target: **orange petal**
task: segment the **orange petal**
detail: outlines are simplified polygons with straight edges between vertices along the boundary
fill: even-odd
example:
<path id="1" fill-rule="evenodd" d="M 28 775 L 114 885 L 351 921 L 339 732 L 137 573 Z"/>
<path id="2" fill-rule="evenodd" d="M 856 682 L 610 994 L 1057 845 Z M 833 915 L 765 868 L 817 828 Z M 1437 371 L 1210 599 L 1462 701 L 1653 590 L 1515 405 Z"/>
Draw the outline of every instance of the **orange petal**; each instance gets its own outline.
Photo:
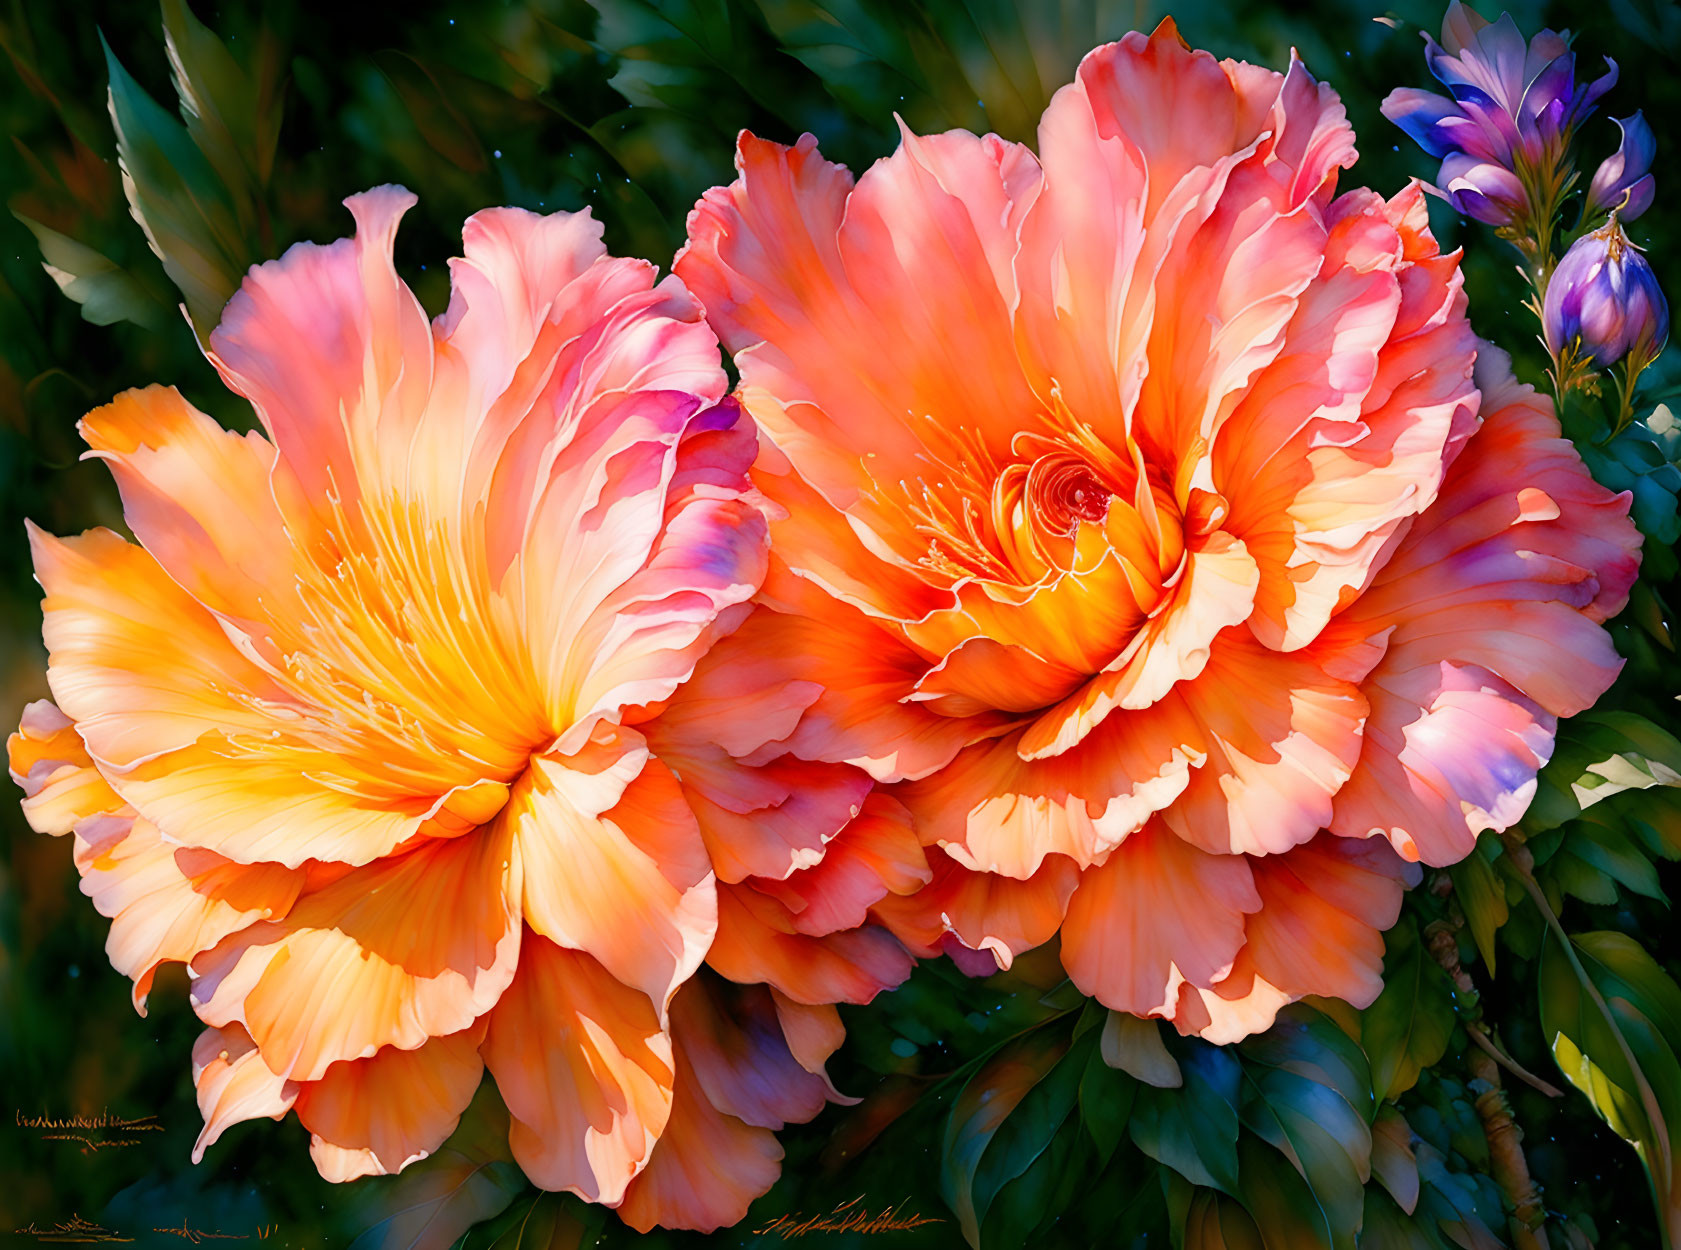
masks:
<path id="1" fill-rule="evenodd" d="M 973 871 L 994 872 L 1023 881 L 1035 873 L 1046 855 L 1063 854 L 1083 867 L 1096 861 L 1184 791 L 1193 764 L 1202 762 L 1206 751 L 1202 731 L 1179 698 L 1171 695 L 1151 708 L 1110 716 L 1070 749 L 1047 759 L 1024 760 L 1020 733 L 970 747 L 938 774 L 895 791 L 915 815 L 922 841 L 942 846 L 953 859 Z"/>
<path id="2" fill-rule="evenodd" d="M 765 576 L 769 533 L 764 503 L 746 480 L 758 446 L 755 428 L 730 399 L 702 411 L 700 398 L 669 391 L 635 390 L 617 402 L 629 408 L 605 436 L 587 427 L 573 435 L 544 489 L 508 595 L 516 602 L 525 599 L 527 637 L 544 641 L 536 653 L 554 724 L 571 727 L 630 705 L 655 703 L 670 697 L 713 643 L 739 625 Z M 710 333 L 691 304 L 693 324 L 679 322 L 713 355 Z M 668 457 L 647 445 L 628 451 L 633 440 L 675 443 Z M 642 337 L 626 327 L 627 350 L 644 347 Z M 645 361 L 637 381 L 651 386 Z"/>
<path id="3" fill-rule="evenodd" d="M 535 934 L 527 934 L 518 975 L 491 1015 L 482 1053 L 513 1118 L 509 1141 L 516 1159 L 529 1178 L 543 1189 L 570 1191 L 587 1200 L 617 1206 L 631 1180 L 643 1170 L 655 1142 L 665 1130 L 674 1104 L 672 1043 L 647 995 L 623 985 L 587 954 L 564 949 Z"/>
<path id="4" fill-rule="evenodd" d="M 810 1120 L 827 1104 L 830 1086 L 824 1075 L 807 1070 L 790 1051 L 772 992 L 766 986 L 737 986 L 704 974 L 687 984 L 672 1003 L 672 1031 L 707 1101 L 718 1110 L 757 1127 L 774 1129 Z"/>
<path id="5" fill-rule="evenodd" d="M 1206 759 L 1192 772 L 1188 788 L 1162 812 L 1163 823 L 1192 844 L 1215 853 L 1269 854 L 1284 851 L 1311 838 L 1331 820 L 1333 797 L 1350 775 L 1361 753 L 1361 730 L 1369 708 L 1357 685 L 1328 674 L 1310 649 L 1284 655 L 1264 648 L 1244 626 L 1225 631 L 1215 642 L 1208 665 L 1196 680 L 1180 685 L 1178 694 L 1203 731 Z"/>
<path id="6" fill-rule="evenodd" d="M 91 898 L 97 910 L 112 921 L 105 950 L 114 968 L 134 980 L 133 1002 L 142 1015 L 155 971 L 166 962 L 189 963 L 227 937 L 255 922 L 285 918 L 303 886 L 304 872 L 275 864 L 241 865 L 166 842 L 148 820 L 131 816 L 86 822 L 77 830 L 75 856 L 83 893 Z"/>
<path id="7" fill-rule="evenodd" d="M 826 1072 L 826 1063 L 844 1041 L 845 1031 L 837 1009 L 833 1004 L 806 1004 L 795 1002 L 771 986 L 770 991 L 785 1040 L 790 1052 L 802 1068 L 822 1078 L 828 1090 L 830 1100 L 850 1104 L 856 1101 L 843 1096 L 835 1089 Z"/>
<path id="8" fill-rule="evenodd" d="M 363 1176 L 394 1174 L 436 1150 L 451 1133 L 479 1085 L 484 1066 L 478 1050 L 485 1031 L 482 1022 L 464 1031 L 430 1039 L 416 1050 L 383 1049 L 370 1058 L 332 1064 L 321 1079 L 301 1086 L 295 1106 L 300 1121 L 312 1134 L 311 1153 L 323 1178 L 338 1183 Z"/>
<path id="9" fill-rule="evenodd" d="M 27 821 L 36 832 L 61 836 L 72 831 L 78 823 L 90 817 L 132 813 L 99 774 L 69 719 L 51 701 L 39 700 L 25 706 L 18 731 L 8 738 L 8 767 L 11 778 L 26 794 L 21 806 Z"/>
<path id="10" fill-rule="evenodd" d="M 875 791 L 864 802 L 862 810 L 829 843 L 820 862 L 781 880 L 756 880 L 752 883 L 761 891 L 781 901 L 789 909 L 791 923 L 796 932 L 819 936 L 864 924 L 870 907 L 889 895 L 912 895 L 932 877 L 907 808 L 884 793 Z"/>
<path id="11" fill-rule="evenodd" d="M 655 755 L 678 775 L 700 828 L 714 870 L 721 881 L 738 882 L 750 876 L 778 879 L 821 860 L 826 843 L 856 814 L 872 784 L 867 774 L 848 766 L 815 764 L 784 755 L 769 758 L 770 745 L 794 732 L 803 713 L 823 692 L 815 683 L 795 679 L 766 658 L 755 645 L 759 630 L 752 622 L 769 613 L 760 608 L 744 627 L 715 645 L 688 680 L 657 717 L 640 725 Z M 741 762 L 748 755 L 763 763 L 753 766 Z"/>
<path id="12" fill-rule="evenodd" d="M 1099 866 L 1086 869 L 1069 902 L 1062 938 L 1062 960 L 1074 984 L 1112 1009 L 1173 1019 L 1182 983 L 1208 987 L 1227 977 L 1244 942 L 1245 918 L 1262 907 L 1246 856 L 1207 855 L 1155 823 L 1130 837 Z"/>
<path id="13" fill-rule="evenodd" d="M 1015 956 L 1049 941 L 1062 924 L 1069 898 L 1081 878 L 1077 864 L 1063 855 L 1048 855 L 1031 877 L 1021 880 L 994 873 L 972 872 L 936 848 L 927 851 L 934 873 L 932 883 L 913 896 L 885 899 L 873 908 L 873 914 L 922 958 L 939 954 L 942 936 L 950 933 L 971 950 L 991 952 L 1000 968 L 1009 968 Z"/>
<path id="14" fill-rule="evenodd" d="M 822 606 L 820 618 L 759 610 L 743 627 L 734 650 L 766 683 L 791 680 L 810 683 L 821 691 L 800 718 L 799 726 L 781 742 L 778 750 L 812 761 L 854 764 L 880 781 L 924 776 L 942 767 L 965 745 L 999 732 L 1003 717 L 953 719 L 904 701 L 928 664 L 902 642 L 852 608 L 832 600 Z"/>
<path id="15" fill-rule="evenodd" d="M 1263 908 L 1248 923 L 1248 948 L 1256 973 L 1284 992 L 1297 996 L 1315 994 L 1345 999 L 1358 1008 L 1370 1005 L 1382 988 L 1383 934 L 1398 918 L 1405 886 L 1419 881 L 1419 869 L 1399 859 L 1385 842 L 1343 839 L 1324 835 L 1283 855 L 1254 860 L 1252 868 Z"/>
<path id="16" fill-rule="evenodd" d="M 269 485 L 275 461 L 275 448 L 257 432 L 242 435 L 229 431 L 187 402 L 176 389 L 154 386 L 120 393 L 112 403 L 89 412 L 78 425 L 93 454 L 108 463 L 122 493 L 124 518 L 136 537 L 186 592 L 208 608 L 259 628 L 269 614 L 295 604 L 296 552 Z"/>
<path id="17" fill-rule="evenodd" d="M 768 1191 L 779 1175 L 783 1152 L 773 1132 L 751 1126 L 717 1109 L 705 1095 L 682 1043 L 676 1046 L 676 1091 L 669 1119 L 646 1167 L 629 1185 L 618 1213 L 625 1222 L 643 1234 L 658 1226 L 711 1232 L 742 1219 L 753 1200 Z"/>
<path id="18" fill-rule="evenodd" d="M 589 780 L 573 770 L 564 757 L 535 757 L 504 813 L 522 869 L 524 918 L 534 930 L 562 946 L 589 953 L 621 981 L 642 991 L 662 1010 L 704 957 L 718 920 L 714 880 L 698 826 L 674 776 L 663 763 L 649 759 L 606 811 L 592 810 Z M 628 729 L 620 732 L 640 742 L 640 736 Z"/>
<path id="19" fill-rule="evenodd" d="M 384 1046 L 413 1050 L 429 1038 L 463 1030 L 498 1001 L 520 957 L 519 876 L 506 826 L 492 826 L 473 835 L 433 840 L 403 855 L 350 872 L 301 897 L 285 920 L 260 922 L 228 938 L 193 962 L 195 1010 L 208 1025 L 225 1026 L 237 1020 L 247 1028 L 273 1069 L 297 1080 L 319 1080 L 333 1062 L 369 1058 Z"/>
<path id="20" fill-rule="evenodd" d="M 363 469 L 373 470 L 367 459 L 370 438 L 384 421 L 409 421 L 422 409 L 433 377 L 432 338 L 425 312 L 394 270 L 392 252 L 398 222 L 416 198 L 403 188 L 384 185 L 345 200 L 357 223 L 356 237 L 325 245 L 298 243 L 281 258 L 253 268 L 227 306 L 210 340 L 210 358 L 231 388 L 249 399 L 302 490 L 300 494 L 330 527 L 335 499 L 353 526 L 359 516 Z"/>
<path id="21" fill-rule="evenodd" d="M 1196 678 L 1208 662 L 1211 644 L 1220 631 L 1243 621 L 1251 610 L 1259 571 L 1241 542 L 1224 534 L 1215 534 L 1204 548 L 1187 554 L 1185 570 L 1170 599 L 1144 626 L 1117 660 L 1058 706 L 1041 715 L 1022 737 L 1019 748 L 1024 759 L 1040 759 L 1064 752 L 1078 743 L 1116 709 L 1145 709 L 1161 700 L 1176 683 Z"/>
<path id="22" fill-rule="evenodd" d="M 397 793 L 339 750 L 326 750 L 287 732 L 304 710 L 268 670 L 235 646 L 216 617 L 184 592 L 145 551 L 102 529 L 64 541 L 32 530 L 37 575 L 46 591 L 44 630 L 55 697 L 118 793 L 183 845 L 202 845 L 242 861 L 270 860 L 296 866 L 313 857 L 363 864 L 385 854 L 417 831 L 439 801 L 434 794 Z"/>
<path id="23" fill-rule="evenodd" d="M 709 317 L 743 372 L 742 401 L 802 476 L 841 509 L 869 508 L 872 483 L 893 484 L 917 467 L 924 439 L 943 440 L 945 431 L 988 424 L 1002 450 L 1021 415 L 1036 406 L 1015 363 L 1009 313 L 1016 220 L 1038 184 L 1037 164 L 1025 147 L 959 133 L 920 138 L 907 133 L 899 152 L 876 164 L 853 188 L 845 170 L 818 157 L 810 135 L 790 149 L 743 133 L 737 151 L 738 182 L 706 193 L 690 217 L 690 242 L 675 262 L 676 271 L 706 305 Z M 898 528 L 903 514 L 875 508 L 866 524 Z"/>
<path id="24" fill-rule="evenodd" d="M 1302 298 L 1279 358 L 1258 376 L 1226 425 L 1214 449 L 1214 476 L 1233 504 L 1227 527 L 1242 537 L 1262 569 L 1252 626 L 1266 645 L 1287 650 L 1303 645 L 1366 583 L 1400 525 L 1434 501 L 1449 439 L 1476 407 L 1470 368 L 1477 343 L 1466 320 L 1457 257 L 1440 257 L 1426 231 L 1430 255 L 1407 259 L 1398 221 L 1405 205 L 1386 203 L 1370 192 L 1351 192 L 1334 203 L 1324 269 Z"/>
<path id="25" fill-rule="evenodd" d="M 299 1095 L 299 1085 L 274 1074 L 264 1063 L 262 1056 L 244 1029 L 237 1024 L 222 1028 L 210 1028 L 201 1033 L 193 1048 L 193 1070 L 199 1108 L 206 1123 L 192 1150 L 193 1163 L 201 1162 L 205 1151 L 233 1124 L 261 1117 L 282 1120 Z"/>
<path id="26" fill-rule="evenodd" d="M 718 931 L 706 962 L 728 979 L 744 984 L 765 982 L 796 1002 L 810 1004 L 843 1002 L 868 1003 L 881 991 L 899 985 L 911 972 L 912 960 L 898 941 L 884 929 L 869 924 L 821 937 L 798 933 L 787 905 L 746 884 L 719 887 Z"/>

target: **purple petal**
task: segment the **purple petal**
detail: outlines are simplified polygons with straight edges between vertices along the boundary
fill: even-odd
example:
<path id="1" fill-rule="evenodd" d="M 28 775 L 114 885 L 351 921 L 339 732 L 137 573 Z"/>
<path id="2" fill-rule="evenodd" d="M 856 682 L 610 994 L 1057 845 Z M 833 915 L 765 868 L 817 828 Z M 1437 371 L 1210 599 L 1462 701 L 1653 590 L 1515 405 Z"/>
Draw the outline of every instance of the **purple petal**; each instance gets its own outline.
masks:
<path id="1" fill-rule="evenodd" d="M 1402 88 L 1391 92 L 1381 105 L 1383 115 L 1401 128 L 1431 156 L 1439 159 L 1459 149 L 1441 123 L 1449 119 L 1463 119 L 1463 115 L 1453 102 L 1439 95 L 1416 88 Z"/>
<path id="2" fill-rule="evenodd" d="M 1591 182 L 1584 212 L 1592 214 L 1623 205 L 1621 216 L 1626 221 L 1635 219 L 1650 205 L 1655 189 L 1649 170 L 1655 155 L 1655 138 L 1642 113 L 1638 112 L 1627 119 L 1616 119 L 1621 135 L 1618 150 L 1600 164 Z"/>

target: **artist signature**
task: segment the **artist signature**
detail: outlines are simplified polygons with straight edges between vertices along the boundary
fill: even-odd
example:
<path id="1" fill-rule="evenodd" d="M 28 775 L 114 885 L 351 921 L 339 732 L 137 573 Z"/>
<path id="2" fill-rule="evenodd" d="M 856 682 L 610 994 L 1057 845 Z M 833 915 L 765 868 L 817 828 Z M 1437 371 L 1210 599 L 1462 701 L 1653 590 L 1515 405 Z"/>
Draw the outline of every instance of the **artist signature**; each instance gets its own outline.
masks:
<path id="1" fill-rule="evenodd" d="M 799 1212 L 782 1215 L 753 1230 L 756 1236 L 775 1232 L 785 1240 L 806 1236 L 811 1233 L 851 1233 L 874 1234 L 909 1230 L 927 1225 L 944 1223 L 944 1220 L 904 1212 L 909 1199 L 872 1215 L 864 1205 L 864 1196 L 860 1195 L 850 1201 L 839 1204 L 830 1213 L 808 1217 Z"/>
<path id="2" fill-rule="evenodd" d="M 74 1213 L 70 1219 L 44 1227 L 34 1222 L 14 1230 L 14 1235 L 33 1236 L 39 1243 L 54 1244 L 87 1243 L 126 1243 L 134 1241 L 134 1237 L 84 1219 Z M 237 1234 L 196 1228 L 184 1221 L 179 1226 L 151 1228 L 151 1233 L 176 1236 L 194 1245 L 223 1240 L 267 1240 L 278 1230 L 278 1225 L 259 1225 L 253 1233 Z"/>
<path id="3" fill-rule="evenodd" d="M 133 1242 L 133 1238 L 84 1219 L 77 1214 L 73 1214 L 70 1220 L 43 1227 L 33 1222 L 24 1227 L 15 1229 L 14 1234 L 32 1236 L 44 1243 Z"/>
<path id="4" fill-rule="evenodd" d="M 41 1139 L 79 1142 L 83 1154 L 95 1153 L 100 1150 L 140 1145 L 138 1134 L 163 1131 L 155 1116 L 132 1118 L 112 1115 L 107 1109 L 95 1114 L 79 1114 L 63 1117 L 46 1114 L 27 1115 L 20 1111 L 15 1113 L 16 1125 L 21 1128 L 36 1130 Z"/>

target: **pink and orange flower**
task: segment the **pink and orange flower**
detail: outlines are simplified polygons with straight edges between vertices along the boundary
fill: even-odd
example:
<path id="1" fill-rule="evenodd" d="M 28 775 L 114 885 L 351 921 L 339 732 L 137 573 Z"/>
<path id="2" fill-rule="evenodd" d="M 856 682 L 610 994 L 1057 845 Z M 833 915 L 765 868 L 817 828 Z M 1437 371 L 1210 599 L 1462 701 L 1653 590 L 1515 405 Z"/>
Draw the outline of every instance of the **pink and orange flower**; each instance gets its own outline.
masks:
<path id="1" fill-rule="evenodd" d="M 1001 963 L 1056 936 L 1074 984 L 1111 1006 L 1223 1042 L 1266 1027 L 1282 1004 L 1315 993 L 1368 1004 L 1380 988 L 1382 937 L 1419 862 L 1450 865 L 1525 810 L 1557 725 L 1605 692 L 1621 666 L 1602 623 L 1623 605 L 1639 560 L 1627 502 L 1595 485 L 1543 402 L 1469 328 L 1458 263 L 1433 240 L 1417 184 L 1393 198 L 1335 188 L 1356 147 L 1339 98 L 1295 60 L 1285 74 L 1189 50 L 1171 24 L 1091 52 L 1042 117 L 1038 153 L 992 136 L 914 134 L 856 181 L 804 138 L 792 148 L 742 135 L 736 182 L 701 199 L 676 266 L 741 370 L 740 400 L 765 434 L 754 480 L 780 506 L 761 606 L 742 630 L 759 683 L 800 683 L 816 693 L 782 745 L 793 758 L 860 767 L 913 815 L 935 875 L 917 895 L 884 897 L 872 910 L 922 955 L 955 944 Z"/>
<path id="2" fill-rule="evenodd" d="M 111 466 L 137 545 L 104 528 L 65 540 L 32 531 L 54 702 L 32 704 L 8 746 L 34 828 L 72 837 L 84 890 L 111 923 L 108 951 L 141 1008 L 160 965 L 186 963 L 203 1032 L 192 1060 L 205 1127 L 195 1158 L 234 1122 L 295 1112 L 328 1179 L 394 1172 L 439 1147 L 489 1070 L 512 1114 L 511 1151 L 536 1184 L 616 1207 L 633 1226 L 733 1223 L 776 1178 L 782 1153 L 772 1131 L 838 1098 L 823 1069 L 842 1036 L 836 998 L 864 999 L 908 973 L 910 958 L 865 908 L 930 875 L 906 813 L 855 768 L 809 764 L 766 747 L 816 694 L 801 687 L 742 701 L 738 672 L 707 652 L 746 618 L 766 568 L 768 506 L 748 478 L 757 436 L 727 391 L 718 345 L 689 292 L 644 262 L 608 257 L 590 215 L 484 211 L 467 222 L 449 310 L 432 324 L 392 266 L 393 236 L 413 196 L 388 186 L 349 199 L 358 233 L 328 246 L 302 245 L 251 272 L 211 339 L 211 361 L 256 411 L 265 433 L 233 434 L 164 387 L 128 392 L 81 423 L 91 453 Z M 744 930 L 767 924 L 788 929 L 755 963 L 730 950 Z"/>

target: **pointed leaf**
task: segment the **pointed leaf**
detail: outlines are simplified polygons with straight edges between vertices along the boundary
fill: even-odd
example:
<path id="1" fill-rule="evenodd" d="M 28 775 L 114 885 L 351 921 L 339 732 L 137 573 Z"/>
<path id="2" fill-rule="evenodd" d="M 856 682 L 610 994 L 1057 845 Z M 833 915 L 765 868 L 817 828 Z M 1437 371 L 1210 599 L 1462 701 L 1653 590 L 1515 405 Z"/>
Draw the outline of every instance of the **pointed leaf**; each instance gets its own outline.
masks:
<path id="1" fill-rule="evenodd" d="M 1412 1214 L 1418 1203 L 1420 1181 L 1417 1161 L 1412 1145 L 1413 1133 L 1406 1120 L 1396 1108 L 1386 1105 L 1380 1112 L 1372 1127 L 1373 1147 L 1371 1164 L 1373 1176 L 1391 1196 L 1398 1207 L 1408 1215 Z"/>
<path id="2" fill-rule="evenodd" d="M 1681 1244 L 1681 1185 L 1671 1125 L 1681 1124 L 1681 1065 L 1673 1045 L 1681 1035 L 1681 988 L 1634 940 L 1615 932 L 1594 932 L 1571 937 L 1574 959 L 1559 940 L 1549 942 L 1543 952 L 1540 973 L 1540 1012 L 1542 1028 L 1562 1072 L 1586 1096 L 1609 1126 L 1637 1149 L 1651 1182 L 1666 1246 Z"/>
<path id="3" fill-rule="evenodd" d="M 1241 1079 L 1241 1067 L 1231 1052 L 1199 1042 L 1179 1042 L 1177 1060 L 1184 1078 L 1183 1088 L 1166 1090 L 1139 1085 L 1129 1126 L 1133 1142 L 1148 1156 L 1174 1169 L 1191 1182 L 1238 1196 L 1237 1144 L 1238 1138 L 1238 1101 Z"/>
<path id="4" fill-rule="evenodd" d="M 1443 971 L 1422 947 L 1414 920 L 1407 916 L 1386 934 L 1385 989 L 1363 1016 L 1362 1043 L 1371 1063 L 1373 1089 L 1385 1100 L 1392 1100 L 1414 1086 L 1422 1069 L 1435 1063 L 1444 1053 L 1456 1020 L 1451 988 Z"/>
<path id="5" fill-rule="evenodd" d="M 1122 1012 L 1110 1010 L 1104 1023 L 1101 1040 L 1101 1054 L 1105 1063 L 1157 1088 L 1179 1088 L 1184 1082 L 1177 1062 L 1168 1051 L 1163 1041 L 1159 1023 L 1153 1019 L 1147 1020 Z"/>
<path id="6" fill-rule="evenodd" d="M 136 278 L 103 254 L 16 211 L 13 215 L 35 235 L 43 257 L 43 267 L 64 294 L 81 306 L 82 319 L 96 325 L 106 325 L 125 320 L 155 331 L 167 325 L 168 312 L 146 292 Z"/>
<path id="7" fill-rule="evenodd" d="M 1022 1175 L 1045 1150 L 1077 1103 L 1088 1048 L 1077 1048 L 1074 1062 L 1062 1062 L 1071 1053 L 1067 1036 L 1041 1028 L 1006 1046 L 968 1081 L 954 1101 L 946 1126 L 942 1159 L 941 1191 L 971 1245 L 980 1245 L 981 1228 L 990 1205 L 1004 1185 Z"/>
<path id="8" fill-rule="evenodd" d="M 1498 838 L 1491 835 L 1480 838 L 1474 852 L 1449 870 L 1457 897 L 1482 960 L 1492 976 L 1496 971 L 1496 951 L 1495 934 L 1508 918 L 1509 911 L 1503 882 L 1493 869 L 1492 858 L 1501 853 Z"/>
<path id="9" fill-rule="evenodd" d="M 107 45 L 104 50 L 110 79 L 109 106 L 116 133 L 124 188 L 132 212 L 183 298 L 201 339 L 207 337 L 254 256 L 240 229 L 237 210 L 228 190 L 182 124 L 163 111 L 130 76 Z"/>

